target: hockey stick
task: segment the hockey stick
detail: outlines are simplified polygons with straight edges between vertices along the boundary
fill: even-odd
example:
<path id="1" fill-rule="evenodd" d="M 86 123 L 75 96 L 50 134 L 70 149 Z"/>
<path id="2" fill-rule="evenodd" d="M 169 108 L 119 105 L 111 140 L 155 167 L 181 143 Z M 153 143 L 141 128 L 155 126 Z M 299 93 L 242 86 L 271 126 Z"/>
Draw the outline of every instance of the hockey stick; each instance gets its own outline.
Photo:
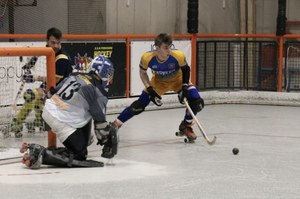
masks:
<path id="1" fill-rule="evenodd" d="M 200 131 L 205 139 L 209 145 L 211 145 L 215 144 L 216 140 L 216 136 L 214 136 L 214 137 L 211 141 L 208 137 L 205 132 L 203 128 L 196 117 L 188 104 L 187 100 L 186 99 L 185 97 L 184 99 L 184 103 L 186 107 L 189 111 L 193 118 L 200 130 Z"/>
<path id="2" fill-rule="evenodd" d="M 15 113 L 13 114 L 16 114 L 17 108 L 17 101 L 20 96 L 21 92 L 22 93 L 25 83 L 25 82 L 23 79 L 22 82 L 20 86 L 16 96 L 13 102 L 13 103 L 12 107 Z"/>

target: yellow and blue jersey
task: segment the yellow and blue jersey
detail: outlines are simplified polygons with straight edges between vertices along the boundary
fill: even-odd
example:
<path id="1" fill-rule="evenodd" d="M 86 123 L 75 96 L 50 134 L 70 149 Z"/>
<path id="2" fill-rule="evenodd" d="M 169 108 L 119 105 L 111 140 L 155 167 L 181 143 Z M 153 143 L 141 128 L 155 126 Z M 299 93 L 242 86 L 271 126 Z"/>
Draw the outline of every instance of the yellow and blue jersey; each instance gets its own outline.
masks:
<path id="1" fill-rule="evenodd" d="M 151 86 L 155 89 L 158 94 L 161 95 L 168 91 L 172 91 L 177 92 L 181 89 L 182 85 L 182 74 L 181 67 L 188 66 L 184 53 L 179 50 L 173 49 L 170 54 L 167 60 L 161 61 L 157 58 L 157 51 L 150 51 L 143 54 L 141 58 L 140 64 L 140 68 L 146 70 L 150 68 L 152 72 Z"/>

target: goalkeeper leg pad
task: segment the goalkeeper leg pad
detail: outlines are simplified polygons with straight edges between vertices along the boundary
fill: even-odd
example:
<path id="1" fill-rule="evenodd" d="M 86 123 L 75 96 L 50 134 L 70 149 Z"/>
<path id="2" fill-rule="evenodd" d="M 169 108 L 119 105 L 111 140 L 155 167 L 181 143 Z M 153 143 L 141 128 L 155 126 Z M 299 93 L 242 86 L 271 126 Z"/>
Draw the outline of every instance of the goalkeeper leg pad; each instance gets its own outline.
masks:
<path id="1" fill-rule="evenodd" d="M 51 165 L 63 167 L 103 167 L 104 165 L 104 163 L 99 161 L 91 160 L 78 160 L 74 159 L 74 154 L 73 154 L 69 152 L 64 148 L 53 148 L 51 149 L 47 149 L 44 155 L 43 160 L 43 164 L 47 165 Z"/>
<path id="2" fill-rule="evenodd" d="M 84 161 L 73 159 L 75 154 L 70 153 L 67 149 L 62 147 L 58 148 L 46 148 L 40 145 L 36 144 L 31 144 L 23 143 L 21 148 L 20 151 L 22 153 L 26 152 L 23 157 L 23 161 L 21 162 L 27 166 L 32 169 L 39 169 L 42 164 L 63 167 L 102 167 L 104 166 L 103 162 L 96 161 L 92 160 L 82 160 Z"/>

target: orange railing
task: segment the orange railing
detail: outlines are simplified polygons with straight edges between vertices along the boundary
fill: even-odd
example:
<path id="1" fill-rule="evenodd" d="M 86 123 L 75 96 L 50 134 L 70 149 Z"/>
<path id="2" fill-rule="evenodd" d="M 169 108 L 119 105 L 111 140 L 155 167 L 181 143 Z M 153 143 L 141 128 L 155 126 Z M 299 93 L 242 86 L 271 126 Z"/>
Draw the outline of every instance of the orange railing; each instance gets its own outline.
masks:
<path id="1" fill-rule="evenodd" d="M 176 39 L 190 39 L 192 44 L 192 48 L 191 67 L 191 80 L 194 84 L 196 81 L 196 50 L 197 40 L 203 38 L 272 38 L 278 40 L 279 49 L 278 50 L 278 78 L 277 87 L 279 92 L 283 91 L 282 90 L 282 82 L 283 74 L 282 76 L 284 49 L 284 39 L 296 39 L 300 38 L 300 35 L 292 35 L 290 34 L 282 36 L 277 36 L 274 34 L 173 34 L 172 36 Z M 134 39 L 154 39 L 156 36 L 156 34 L 65 34 L 62 39 L 71 40 L 110 40 L 108 39 L 125 40 L 126 42 L 126 97 L 129 97 L 130 73 L 130 41 Z M 46 36 L 45 34 L 0 34 L 0 39 L 10 39 L 33 40 L 45 40 Z"/>

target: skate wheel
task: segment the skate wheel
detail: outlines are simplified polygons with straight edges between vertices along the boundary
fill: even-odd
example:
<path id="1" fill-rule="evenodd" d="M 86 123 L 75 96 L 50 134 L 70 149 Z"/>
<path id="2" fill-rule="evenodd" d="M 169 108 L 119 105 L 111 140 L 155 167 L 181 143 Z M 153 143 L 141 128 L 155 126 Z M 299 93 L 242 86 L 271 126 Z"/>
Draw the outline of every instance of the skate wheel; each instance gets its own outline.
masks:
<path id="1" fill-rule="evenodd" d="M 180 131 L 175 133 L 176 136 L 181 136 L 179 137 L 184 136 L 184 133 Z"/>
<path id="2" fill-rule="evenodd" d="M 186 143 L 195 143 L 194 139 L 195 140 L 196 139 L 190 138 L 185 138 L 184 141 Z"/>

